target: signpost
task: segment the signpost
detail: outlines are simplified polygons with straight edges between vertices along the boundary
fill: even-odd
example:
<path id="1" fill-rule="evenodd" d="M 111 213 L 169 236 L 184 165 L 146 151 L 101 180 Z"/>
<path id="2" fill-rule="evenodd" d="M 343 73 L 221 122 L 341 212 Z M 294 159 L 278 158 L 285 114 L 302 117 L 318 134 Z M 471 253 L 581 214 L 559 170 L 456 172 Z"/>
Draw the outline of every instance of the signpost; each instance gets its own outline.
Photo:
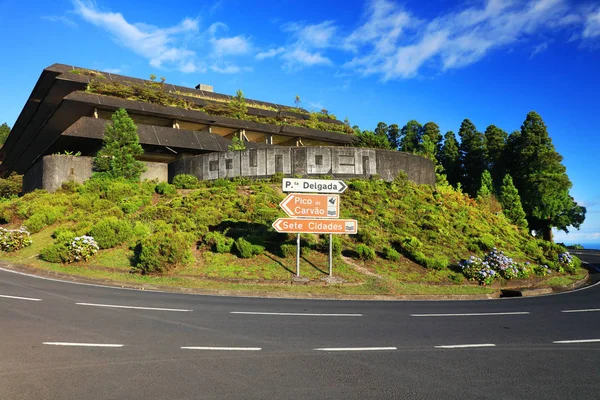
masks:
<path id="1" fill-rule="evenodd" d="M 302 233 L 325 234 L 357 234 L 357 221 L 352 219 L 337 219 L 333 220 L 317 219 L 283 218 L 279 218 L 272 225 L 278 233 Z"/>
<path id="2" fill-rule="evenodd" d="M 309 179 L 288 178 L 284 178 L 282 184 L 282 190 L 286 192 L 315 193 L 334 193 L 341 194 L 349 187 L 341 180 L 331 180 Z"/>
<path id="3" fill-rule="evenodd" d="M 333 234 L 357 234 L 358 225 L 355 219 L 339 219 L 340 202 L 339 195 L 345 191 L 348 187 L 342 180 L 331 180 L 284 178 L 282 184 L 282 191 L 287 192 L 300 192 L 298 193 L 290 193 L 280 204 L 281 208 L 292 218 L 279 218 L 272 225 L 277 232 L 284 233 L 297 233 L 296 276 L 300 277 L 300 233 L 329 234 L 329 276 L 332 277 L 332 240 Z"/>
<path id="4" fill-rule="evenodd" d="M 279 204 L 289 217 L 308 217 L 331 218 L 339 218 L 339 195 L 313 194 L 301 194 L 291 193 Z"/>

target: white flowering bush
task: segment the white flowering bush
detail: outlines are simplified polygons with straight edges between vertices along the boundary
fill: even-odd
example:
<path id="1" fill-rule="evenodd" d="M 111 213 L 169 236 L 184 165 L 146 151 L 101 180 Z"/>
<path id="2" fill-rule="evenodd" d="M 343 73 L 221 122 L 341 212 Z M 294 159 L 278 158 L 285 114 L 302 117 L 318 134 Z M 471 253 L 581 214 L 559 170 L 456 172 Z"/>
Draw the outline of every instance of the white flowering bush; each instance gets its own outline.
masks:
<path id="1" fill-rule="evenodd" d="M 11 230 L 3 228 L 0 228 L 0 250 L 6 252 L 11 252 L 19 250 L 32 244 L 32 240 L 29 233 L 26 228 L 22 227 L 15 230 Z"/>
<path id="2" fill-rule="evenodd" d="M 529 272 L 529 263 L 521 264 L 516 262 L 495 248 L 485 255 L 483 259 L 473 256 L 468 259 L 464 260 L 459 263 L 463 273 L 468 279 L 477 281 L 484 285 L 491 284 L 496 278 L 500 277 L 508 280 L 516 278 L 524 278 L 528 276 Z"/>
<path id="3" fill-rule="evenodd" d="M 72 261 L 85 261 L 89 260 L 92 256 L 98 252 L 99 247 L 93 237 L 89 236 L 81 236 L 79 237 L 75 237 L 71 243 L 69 250 L 70 255 Z"/>

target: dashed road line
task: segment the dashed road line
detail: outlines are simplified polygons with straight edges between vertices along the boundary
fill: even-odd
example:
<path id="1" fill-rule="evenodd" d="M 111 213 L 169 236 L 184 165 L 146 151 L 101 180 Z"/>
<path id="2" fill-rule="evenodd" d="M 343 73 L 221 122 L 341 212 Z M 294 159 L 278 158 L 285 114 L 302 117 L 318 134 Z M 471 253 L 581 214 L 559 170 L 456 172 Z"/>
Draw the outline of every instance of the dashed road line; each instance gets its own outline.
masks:
<path id="1" fill-rule="evenodd" d="M 129 306 L 119 305 L 98 304 L 90 303 L 76 303 L 77 305 L 88 306 L 98 307 L 111 308 L 130 309 L 143 310 L 162 311 L 185 312 L 191 312 L 194 310 L 186 309 L 160 308 L 152 307 Z"/>
<path id="2" fill-rule="evenodd" d="M 397 347 L 348 347 L 344 348 L 316 348 L 312 350 L 319 351 L 334 352 L 357 351 L 386 351 L 397 350 Z"/>
<path id="3" fill-rule="evenodd" d="M 21 300 L 34 301 L 42 301 L 41 299 L 24 297 L 15 296 L 5 295 L 0 295 L 0 298 L 5 298 Z"/>
<path id="4" fill-rule="evenodd" d="M 560 312 L 565 313 L 572 313 L 589 312 L 596 312 L 600 311 L 600 309 L 576 309 L 574 310 L 563 310 Z"/>
<path id="5" fill-rule="evenodd" d="M 259 351 L 263 349 L 259 347 L 221 347 L 199 346 L 183 346 L 185 347 L 181 347 L 181 349 L 192 350 L 197 350 L 218 351 Z"/>
<path id="6" fill-rule="evenodd" d="M 449 345 L 442 345 L 434 346 L 435 348 L 442 349 L 449 349 L 470 348 L 477 348 L 492 347 L 496 347 L 496 344 L 487 343 L 485 344 L 469 344 Z"/>
<path id="7" fill-rule="evenodd" d="M 554 344 L 568 344 L 587 343 L 599 343 L 600 341 L 600 339 L 580 339 L 578 340 L 565 340 L 553 341 Z"/>
<path id="8" fill-rule="evenodd" d="M 109 344 L 87 343 L 65 342 L 43 342 L 44 345 L 61 346 L 84 347 L 91 347 L 114 348 L 120 348 L 124 346 L 123 344 Z"/>
<path id="9" fill-rule="evenodd" d="M 471 316 L 492 316 L 515 315 L 529 315 L 531 312 L 486 312 L 484 313 L 459 313 L 437 314 L 410 314 L 411 317 L 450 317 Z"/>
<path id="10" fill-rule="evenodd" d="M 232 311 L 231 314 L 259 315 L 284 316 L 307 316 L 330 317 L 362 317 L 364 314 L 354 314 L 324 313 L 299 313 L 277 312 L 256 312 L 236 311 Z"/>

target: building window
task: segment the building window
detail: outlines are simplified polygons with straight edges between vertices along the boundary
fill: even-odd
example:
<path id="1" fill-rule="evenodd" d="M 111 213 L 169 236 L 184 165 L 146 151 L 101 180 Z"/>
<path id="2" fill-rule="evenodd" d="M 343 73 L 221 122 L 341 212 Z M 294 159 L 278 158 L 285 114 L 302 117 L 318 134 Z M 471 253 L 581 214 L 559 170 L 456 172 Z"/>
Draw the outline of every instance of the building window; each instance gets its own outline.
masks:
<path id="1" fill-rule="evenodd" d="M 250 167 L 257 167 L 257 150 L 250 150 L 249 153 L 249 159 Z"/>
<path id="2" fill-rule="evenodd" d="M 213 172 L 214 171 L 218 171 L 219 167 L 219 162 L 217 161 L 209 161 L 209 171 Z"/>
<path id="3" fill-rule="evenodd" d="M 225 160 L 226 162 L 226 169 L 233 169 L 233 160 L 231 159 L 227 159 Z"/>
<path id="4" fill-rule="evenodd" d="M 318 167 L 319 166 L 323 165 L 323 155 L 315 155 L 315 163 Z"/>

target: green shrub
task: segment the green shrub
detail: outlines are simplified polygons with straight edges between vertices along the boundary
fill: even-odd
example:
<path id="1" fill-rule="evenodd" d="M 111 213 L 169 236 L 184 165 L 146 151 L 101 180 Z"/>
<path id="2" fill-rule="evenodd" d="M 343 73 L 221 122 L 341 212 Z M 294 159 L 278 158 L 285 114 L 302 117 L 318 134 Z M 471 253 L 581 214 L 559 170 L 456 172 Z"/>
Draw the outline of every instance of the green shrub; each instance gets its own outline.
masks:
<path id="1" fill-rule="evenodd" d="M 74 181 L 66 181 L 61 184 L 61 191 L 65 193 L 74 193 L 78 192 L 80 187 L 82 185 Z"/>
<path id="2" fill-rule="evenodd" d="M 55 240 L 56 243 L 61 242 L 65 242 L 72 241 L 77 235 L 76 233 L 67 227 L 60 227 L 54 231 L 52 235 L 52 236 Z"/>
<path id="3" fill-rule="evenodd" d="M 187 174 L 179 174 L 174 177 L 172 183 L 177 189 L 193 189 L 199 187 L 199 181 L 197 177 L 193 175 Z"/>
<path id="4" fill-rule="evenodd" d="M 359 259 L 367 261 L 368 260 L 374 260 L 376 256 L 376 254 L 374 250 L 368 246 L 364 244 L 358 244 L 356 248 L 356 250 Z"/>
<path id="5" fill-rule="evenodd" d="M 172 196 L 176 194 L 176 187 L 166 182 L 162 182 L 157 185 L 156 186 L 155 190 L 157 194 L 168 196 Z"/>
<path id="6" fill-rule="evenodd" d="M 28 229 L 28 231 L 32 233 L 36 233 L 42 230 L 46 225 L 46 219 L 44 215 L 38 214 L 34 214 L 24 222 L 24 226 Z"/>
<path id="7" fill-rule="evenodd" d="M 493 249 L 496 245 L 496 239 L 492 236 L 488 234 L 484 234 L 480 236 L 480 237 L 476 239 L 476 243 L 479 248 L 483 251 L 489 251 Z"/>
<path id="8" fill-rule="evenodd" d="M 399 261 L 400 259 L 400 253 L 393 248 L 389 246 L 385 246 L 382 251 L 383 255 L 384 258 L 391 261 Z"/>
<path id="9" fill-rule="evenodd" d="M 17 175 L 13 173 L 6 178 L 0 178 L 0 198 L 10 198 L 18 196 L 22 189 L 22 181 L 23 175 Z"/>
<path id="10" fill-rule="evenodd" d="M 135 238 L 143 238 L 149 235 L 150 235 L 151 231 L 150 227 L 143 223 L 139 221 L 136 221 L 133 226 L 132 231 L 132 236 Z"/>
<path id="11" fill-rule="evenodd" d="M 109 217 L 103 219 L 94 225 L 90 230 L 89 234 L 95 239 L 99 246 L 103 249 L 111 248 L 121 244 L 131 239 L 133 235 L 133 230 L 129 221 L 116 218 L 117 217 Z"/>
<path id="12" fill-rule="evenodd" d="M 191 235 L 187 233 L 177 232 L 158 232 L 151 235 L 142 240 L 139 246 L 139 253 L 136 265 L 136 268 L 140 270 L 144 273 L 161 272 L 167 271 L 175 266 L 187 264 L 193 260 L 191 249 L 193 243 L 193 239 Z"/>
<path id="13" fill-rule="evenodd" d="M 130 198 L 126 198 L 121 201 L 120 207 L 122 211 L 126 214 L 131 214 L 137 211 L 142 207 L 151 203 L 151 197 L 146 195 L 141 196 L 135 196 Z"/>
<path id="14" fill-rule="evenodd" d="M 296 256 L 297 246 L 293 244 L 282 244 L 280 247 L 281 252 L 284 257 L 287 258 L 295 257 Z"/>
<path id="15" fill-rule="evenodd" d="M 442 270 L 447 268 L 449 264 L 449 260 L 446 257 L 442 256 L 432 256 L 434 257 L 429 257 L 425 259 L 425 265 L 424 265 L 427 269 Z"/>
<path id="16" fill-rule="evenodd" d="M 239 237 L 235 242 L 235 246 L 239 257 L 244 258 L 251 258 L 256 255 L 262 254 L 264 251 L 264 247 L 259 245 L 254 245 L 249 242 L 243 238 Z"/>
<path id="17" fill-rule="evenodd" d="M 210 246 L 213 252 L 222 253 L 231 253 L 232 248 L 235 240 L 231 238 L 224 235 L 216 231 L 207 233 L 204 238 L 204 243 Z"/>
<path id="18" fill-rule="evenodd" d="M 0 227 L 0 251 L 9 252 L 17 251 L 32 244 L 32 240 L 29 233 L 26 229 L 22 228 L 14 230 L 10 230 Z"/>
<path id="19" fill-rule="evenodd" d="M 70 258 L 70 254 L 69 249 L 70 246 L 68 242 L 59 242 L 61 243 L 56 243 L 43 249 L 40 254 L 40 258 L 45 261 L 49 262 L 58 263 L 64 263 L 69 262 Z"/>

